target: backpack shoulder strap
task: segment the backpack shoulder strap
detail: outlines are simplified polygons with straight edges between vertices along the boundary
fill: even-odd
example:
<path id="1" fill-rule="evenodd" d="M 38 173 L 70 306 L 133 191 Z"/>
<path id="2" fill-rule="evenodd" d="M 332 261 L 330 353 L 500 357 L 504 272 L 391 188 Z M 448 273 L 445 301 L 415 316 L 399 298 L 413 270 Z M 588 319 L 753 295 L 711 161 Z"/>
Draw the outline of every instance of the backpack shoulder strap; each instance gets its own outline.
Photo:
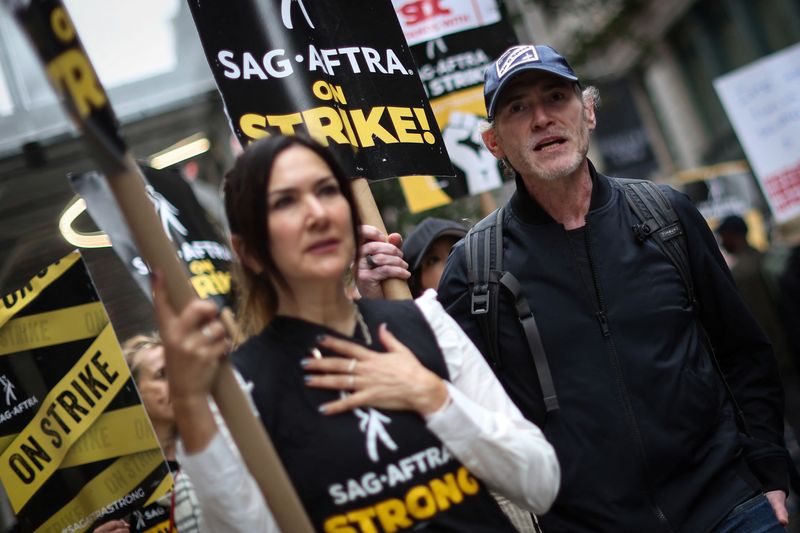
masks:
<path id="1" fill-rule="evenodd" d="M 689 299 L 693 306 L 697 305 L 690 267 L 688 249 L 686 238 L 681 222 L 665 193 L 654 183 L 648 180 L 612 178 L 612 182 L 621 188 L 625 195 L 627 202 L 640 222 L 632 227 L 638 242 L 642 243 L 650 237 L 676 267 L 686 288 Z"/>
<path id="2" fill-rule="evenodd" d="M 533 314 L 519 282 L 511 273 L 503 270 L 503 238 L 504 208 L 501 207 L 478 223 L 470 230 L 465 238 L 465 253 L 467 260 L 468 287 L 470 288 L 470 311 L 477 321 L 488 346 L 490 362 L 496 369 L 501 363 L 498 339 L 499 289 L 502 285 L 513 297 L 518 319 L 522 327 L 536 370 L 547 412 L 558 409 L 558 403 L 553 381 L 539 331 Z"/>
<path id="3" fill-rule="evenodd" d="M 502 270 L 503 243 L 502 232 L 504 207 L 501 207 L 477 223 L 465 236 L 465 252 L 467 264 L 467 279 L 470 292 L 470 312 L 476 319 L 488 346 L 491 364 L 496 367 L 500 364 L 497 342 L 498 271 Z"/>
<path id="4" fill-rule="evenodd" d="M 516 311 L 524 332 L 530 353 L 533 359 L 544 401 L 545 406 L 548 413 L 559 408 L 557 397 L 549 365 L 536 322 L 527 300 L 522 293 L 521 285 L 514 275 L 509 272 L 503 272 L 498 282 L 509 291 L 514 297 Z"/>
<path id="5" fill-rule="evenodd" d="M 640 243 L 651 237 L 659 247 L 676 267 L 679 272 L 687 291 L 692 306 L 697 310 L 697 303 L 689 260 L 688 246 L 681 222 L 665 193 L 655 184 L 648 180 L 612 178 L 612 183 L 623 190 L 628 203 L 640 222 L 632 227 L 637 239 Z M 704 326 L 700 322 L 700 330 L 712 363 L 720 377 L 733 406 L 740 429 L 749 436 L 749 429 L 744 413 L 735 397 L 716 356 L 713 345 Z"/>

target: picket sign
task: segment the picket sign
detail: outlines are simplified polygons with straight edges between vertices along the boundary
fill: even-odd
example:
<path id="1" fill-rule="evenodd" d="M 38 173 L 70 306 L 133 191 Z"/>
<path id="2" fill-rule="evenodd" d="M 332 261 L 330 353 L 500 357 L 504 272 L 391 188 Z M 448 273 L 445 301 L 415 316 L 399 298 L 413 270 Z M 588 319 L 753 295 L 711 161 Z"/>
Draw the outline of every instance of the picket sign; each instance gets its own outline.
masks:
<path id="1" fill-rule="evenodd" d="M 165 233 L 152 203 L 147 196 L 141 171 L 121 137 L 109 100 L 83 47 L 70 17 L 61 0 L 3 0 L 31 41 L 65 110 L 85 137 L 90 153 L 105 176 L 139 250 L 150 269 L 161 273 L 172 307 L 181 311 L 196 295 L 172 243 Z M 257 483 L 280 529 L 287 532 L 313 533 L 313 528 L 264 428 L 239 385 L 229 362 L 222 360 L 212 394 L 248 469 Z M 231 338 L 237 338 L 237 330 L 230 310 L 224 310 L 221 316 Z"/>
<path id="2" fill-rule="evenodd" d="M 231 364 L 226 360 L 222 360 L 212 394 L 244 461 L 259 487 L 281 531 L 313 532 L 313 528 L 263 425 L 255 415 L 235 376 Z M 141 254 L 152 270 L 157 271 L 163 276 L 169 299 L 175 309 L 181 310 L 196 297 L 184 267 L 180 262 L 173 245 L 164 232 L 161 222 L 145 192 L 143 177 L 132 156 L 128 152 L 124 158 L 125 170 L 114 174 L 105 169 L 109 185 L 118 203 Z M 230 309 L 225 308 L 220 315 L 231 339 L 238 339 L 238 330 Z"/>

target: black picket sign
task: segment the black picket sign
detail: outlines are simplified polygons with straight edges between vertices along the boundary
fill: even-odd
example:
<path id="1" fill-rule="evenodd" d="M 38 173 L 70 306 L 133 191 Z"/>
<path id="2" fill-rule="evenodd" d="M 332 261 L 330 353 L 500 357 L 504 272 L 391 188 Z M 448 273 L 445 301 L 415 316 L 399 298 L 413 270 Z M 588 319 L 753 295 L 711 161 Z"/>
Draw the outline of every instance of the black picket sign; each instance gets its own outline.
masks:
<path id="1" fill-rule="evenodd" d="M 125 144 L 119 134 L 118 124 L 107 95 L 97 78 L 96 73 L 88 58 L 74 26 L 61 0 L 5 0 L 30 39 L 45 66 L 47 74 L 73 120 L 78 124 L 88 141 L 87 145 L 93 158 L 108 172 L 122 170 L 122 156 L 126 150 Z"/>
<path id="2" fill-rule="evenodd" d="M 332 2 L 313 2 L 309 0 L 241 0 L 236 2 L 189 2 L 192 14 L 234 132 L 242 144 L 272 134 L 306 134 L 328 146 L 337 156 L 350 176 L 375 180 L 411 174 L 454 175 L 441 136 L 390 0 L 347 0 Z"/>
<path id="3" fill-rule="evenodd" d="M 232 253 L 223 237 L 210 222 L 190 186 L 175 169 L 158 170 L 141 166 L 147 181 L 145 188 L 161 220 L 165 232 L 173 242 L 188 271 L 190 281 L 199 297 L 213 299 L 220 308 L 234 306 L 231 291 L 231 269 Z M 69 175 L 72 187 L 85 200 L 89 214 L 99 228 L 110 236 L 114 249 L 148 299 L 152 299 L 149 271 L 126 225 L 103 175 L 97 172 Z"/>

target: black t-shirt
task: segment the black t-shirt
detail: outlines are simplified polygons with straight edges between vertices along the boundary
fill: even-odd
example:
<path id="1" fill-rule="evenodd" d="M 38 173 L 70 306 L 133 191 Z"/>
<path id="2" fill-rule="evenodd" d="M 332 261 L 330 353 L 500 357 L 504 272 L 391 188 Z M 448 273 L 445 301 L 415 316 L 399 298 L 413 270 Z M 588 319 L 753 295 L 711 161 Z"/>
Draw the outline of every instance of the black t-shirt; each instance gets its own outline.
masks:
<path id="1" fill-rule="evenodd" d="M 315 528 L 320 531 L 342 533 L 381 531 L 389 532 L 413 528 L 431 531 L 510 532 L 514 530 L 482 483 L 473 477 L 426 426 L 423 418 L 414 412 L 382 410 L 365 407 L 346 413 L 328 416 L 318 413 L 319 405 L 339 398 L 339 392 L 315 389 L 306 386 L 300 360 L 309 356 L 319 334 L 343 336 L 322 326 L 294 318 L 277 317 L 262 333 L 249 340 L 234 353 L 234 361 L 245 379 L 254 383 L 253 397 L 266 428 Z M 447 378 L 446 364 L 429 324 L 413 302 L 363 301 L 358 304 L 373 339 L 372 350 L 385 351 L 378 339 L 378 326 L 385 321 L 391 332 L 415 353 L 425 366 L 443 378 Z M 366 345 L 358 326 L 353 340 Z"/>

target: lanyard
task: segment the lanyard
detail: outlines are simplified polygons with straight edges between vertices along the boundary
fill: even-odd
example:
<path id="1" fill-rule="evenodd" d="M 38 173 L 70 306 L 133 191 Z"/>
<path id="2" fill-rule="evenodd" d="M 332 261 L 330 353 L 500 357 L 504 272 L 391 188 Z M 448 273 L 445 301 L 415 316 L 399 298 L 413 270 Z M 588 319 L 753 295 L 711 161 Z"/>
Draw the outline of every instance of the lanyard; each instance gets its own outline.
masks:
<path id="1" fill-rule="evenodd" d="M 177 488 L 177 478 L 179 474 L 179 470 L 175 472 L 174 484 L 170 499 L 170 505 L 169 522 L 168 533 L 173 533 L 175 524 L 175 496 Z"/>

